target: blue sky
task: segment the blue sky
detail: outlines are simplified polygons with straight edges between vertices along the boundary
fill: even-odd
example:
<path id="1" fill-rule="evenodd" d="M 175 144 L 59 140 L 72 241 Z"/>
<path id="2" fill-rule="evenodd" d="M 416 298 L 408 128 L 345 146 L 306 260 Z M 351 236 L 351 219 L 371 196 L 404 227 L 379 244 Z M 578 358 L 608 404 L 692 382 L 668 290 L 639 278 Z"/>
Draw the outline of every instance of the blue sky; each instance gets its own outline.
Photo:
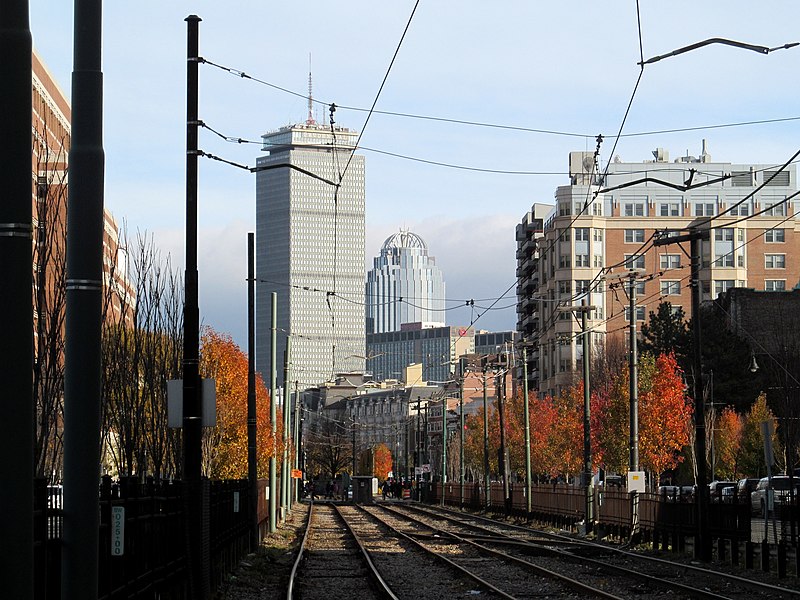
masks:
<path id="1" fill-rule="evenodd" d="M 449 307 L 469 298 L 486 307 L 515 283 L 514 227 L 533 202 L 551 202 L 556 187 L 567 183 L 568 152 L 594 148 L 594 135 L 605 135 L 600 157 L 607 161 L 639 73 L 640 52 L 636 2 L 421 1 L 376 107 L 383 110 L 576 134 L 563 136 L 374 114 L 361 139 L 364 147 L 421 159 L 481 169 L 549 173 L 541 175 L 499 174 L 441 167 L 364 150 L 367 182 L 367 262 L 377 253 L 383 240 L 402 226 L 422 235 L 445 274 Z M 104 142 L 106 154 L 106 204 L 129 231 L 148 230 L 183 270 L 186 15 L 199 14 L 201 56 L 299 94 L 306 93 L 309 53 L 313 55 L 314 97 L 322 102 L 365 108 L 371 106 L 415 3 L 411 1 L 198 2 L 141 0 L 135 3 L 104 3 Z M 635 133 L 800 116 L 797 79 L 800 47 L 765 55 L 716 44 L 646 66 L 622 133 Z M 254 176 L 217 162 L 200 160 L 200 301 L 202 321 L 246 343 L 246 233 L 255 227 Z M 771 47 L 798 40 L 799 3 L 771 1 L 767 8 L 740 1 L 705 3 L 677 1 L 668 3 L 640 2 L 642 49 L 645 59 L 715 36 Z M 224 134 L 256 141 L 266 132 L 307 117 L 304 99 L 205 65 L 200 68 L 200 119 Z M 626 161 L 650 160 L 653 148 L 666 147 L 672 157 L 699 153 L 704 138 L 715 161 L 782 163 L 800 147 L 800 121 L 777 123 L 620 138 L 614 153 Z M 68 95 L 72 66 L 72 4 L 31 0 L 31 27 L 36 48 Z M 261 146 L 227 143 L 201 130 L 201 149 L 252 166 Z M 476 327 L 494 330 L 514 328 L 513 286 L 509 295 L 478 320 Z M 341 109 L 336 113 L 339 125 L 361 130 L 367 113 Z M 476 315 L 465 307 L 447 311 L 448 324 L 468 324 Z"/>

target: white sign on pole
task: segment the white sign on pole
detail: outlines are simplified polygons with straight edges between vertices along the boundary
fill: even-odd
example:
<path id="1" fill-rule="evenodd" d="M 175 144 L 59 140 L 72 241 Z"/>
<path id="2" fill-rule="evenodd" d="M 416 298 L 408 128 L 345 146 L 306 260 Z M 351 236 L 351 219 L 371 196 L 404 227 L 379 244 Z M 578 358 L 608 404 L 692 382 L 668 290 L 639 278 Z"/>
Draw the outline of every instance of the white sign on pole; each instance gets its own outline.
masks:
<path id="1" fill-rule="evenodd" d="M 240 494 L 238 491 L 234 491 L 233 494 L 233 512 L 238 514 L 239 510 Z"/>
<path id="2" fill-rule="evenodd" d="M 643 493 L 645 490 L 645 471 L 629 471 L 627 475 L 627 489 L 628 493 L 635 492 Z"/>
<path id="3" fill-rule="evenodd" d="M 125 508 L 121 506 L 113 506 L 111 509 L 111 552 L 112 556 L 122 556 L 124 553 L 124 540 L 125 518 Z"/>
<path id="4" fill-rule="evenodd" d="M 168 408 L 168 427 L 173 428 L 181 428 L 183 425 L 183 380 L 167 380 Z M 216 426 L 216 387 L 214 379 L 202 379 L 201 384 L 202 420 L 203 427 L 212 427 Z"/>

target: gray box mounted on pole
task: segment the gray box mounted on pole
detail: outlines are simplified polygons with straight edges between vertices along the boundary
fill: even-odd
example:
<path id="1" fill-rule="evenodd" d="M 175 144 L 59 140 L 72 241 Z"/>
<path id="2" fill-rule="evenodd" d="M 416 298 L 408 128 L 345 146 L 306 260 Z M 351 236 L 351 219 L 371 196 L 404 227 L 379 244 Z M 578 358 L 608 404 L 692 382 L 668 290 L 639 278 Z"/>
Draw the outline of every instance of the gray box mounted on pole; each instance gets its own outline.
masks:
<path id="1" fill-rule="evenodd" d="M 183 425 L 183 380 L 167 380 L 168 408 L 168 427 L 173 428 L 181 428 Z M 202 426 L 207 427 L 212 427 L 216 426 L 216 393 L 215 380 L 203 378 L 201 385 L 202 417 Z"/>

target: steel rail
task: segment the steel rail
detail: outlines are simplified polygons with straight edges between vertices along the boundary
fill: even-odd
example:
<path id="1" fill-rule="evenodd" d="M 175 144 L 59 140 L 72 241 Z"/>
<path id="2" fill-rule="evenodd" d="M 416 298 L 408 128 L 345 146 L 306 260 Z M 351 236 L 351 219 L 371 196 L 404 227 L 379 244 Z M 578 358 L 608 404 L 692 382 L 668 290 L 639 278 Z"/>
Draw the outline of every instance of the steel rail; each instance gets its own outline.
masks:
<path id="1" fill-rule="evenodd" d="M 290 574 L 287 589 L 286 600 L 293 600 L 293 588 L 299 564 L 303 556 L 306 546 L 306 544 L 311 527 L 311 523 L 314 505 L 313 497 L 310 501 L 305 532 Z"/>
<path id="2" fill-rule="evenodd" d="M 402 538 L 411 543 L 425 552 L 444 562 L 452 568 L 462 573 L 485 588 L 495 593 L 508 600 L 518 600 L 514 597 L 507 593 L 470 571 L 448 558 L 431 550 L 418 541 L 412 536 L 400 530 L 385 522 L 384 520 L 368 511 L 362 506 L 355 506 L 361 511 Z"/>
<path id="3" fill-rule="evenodd" d="M 474 520 L 485 521 L 497 526 L 520 531 L 532 535 L 539 535 L 561 543 L 568 542 L 578 545 L 600 549 L 637 560 L 647 561 L 666 566 L 678 566 L 685 570 L 714 577 L 744 586 L 757 591 L 766 592 L 772 592 L 800 598 L 800 591 L 738 576 L 724 572 L 707 569 L 690 564 L 678 563 L 666 559 L 629 552 L 625 550 L 604 544 L 587 540 L 581 540 L 560 534 L 536 530 L 530 528 L 509 523 L 504 523 L 479 515 L 475 515 L 438 507 L 434 510 L 414 504 L 404 506 L 423 513 L 438 516 L 462 525 L 491 532 L 495 536 L 504 534 L 492 531 L 471 523 L 467 523 L 458 518 L 441 515 L 441 511 L 452 515 L 465 516 Z"/>
<path id="4" fill-rule="evenodd" d="M 546 578 L 554 580 L 577 591 L 608 600 L 623 600 L 621 596 L 614 595 L 557 572 L 548 569 L 511 555 L 482 545 L 452 533 L 421 523 L 410 516 L 388 506 L 382 505 L 379 508 L 394 515 L 416 523 L 439 532 L 443 536 L 456 540 L 460 543 L 472 546 L 481 552 L 490 554 L 508 562 L 512 562 L 537 573 Z M 474 574 L 454 563 L 456 567 L 465 572 L 475 579 L 484 581 Z M 444 559 L 444 557 L 425 547 L 427 552 Z M 385 525 L 402 535 L 407 535 L 384 522 Z"/>

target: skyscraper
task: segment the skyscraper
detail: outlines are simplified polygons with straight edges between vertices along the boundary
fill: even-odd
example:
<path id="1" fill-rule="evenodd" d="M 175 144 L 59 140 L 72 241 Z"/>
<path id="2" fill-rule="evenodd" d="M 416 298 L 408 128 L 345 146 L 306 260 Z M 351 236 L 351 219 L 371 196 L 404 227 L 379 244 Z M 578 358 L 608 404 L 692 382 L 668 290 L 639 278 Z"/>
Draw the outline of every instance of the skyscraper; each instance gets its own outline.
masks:
<path id="1" fill-rule="evenodd" d="M 441 271 L 435 263 L 435 257 L 429 256 L 426 242 L 417 234 L 402 229 L 385 240 L 378 257 L 373 260 L 374 267 L 368 272 L 366 289 L 367 301 L 367 333 L 381 333 L 399 331 L 404 323 L 420 322 L 426 325 L 444 325 L 445 285 Z"/>
<path id="2" fill-rule="evenodd" d="M 271 292 L 277 292 L 277 357 L 279 386 L 283 381 L 283 366 L 287 335 L 291 335 L 291 383 L 297 381 L 301 390 L 329 380 L 338 372 L 363 371 L 365 360 L 364 301 L 365 213 L 364 156 L 353 154 L 358 133 L 345 128 L 318 124 L 309 116 L 307 123 L 288 126 L 263 135 L 263 150 L 270 153 L 257 159 L 256 199 L 256 257 L 257 319 L 256 368 L 269 380 L 271 343 Z"/>

